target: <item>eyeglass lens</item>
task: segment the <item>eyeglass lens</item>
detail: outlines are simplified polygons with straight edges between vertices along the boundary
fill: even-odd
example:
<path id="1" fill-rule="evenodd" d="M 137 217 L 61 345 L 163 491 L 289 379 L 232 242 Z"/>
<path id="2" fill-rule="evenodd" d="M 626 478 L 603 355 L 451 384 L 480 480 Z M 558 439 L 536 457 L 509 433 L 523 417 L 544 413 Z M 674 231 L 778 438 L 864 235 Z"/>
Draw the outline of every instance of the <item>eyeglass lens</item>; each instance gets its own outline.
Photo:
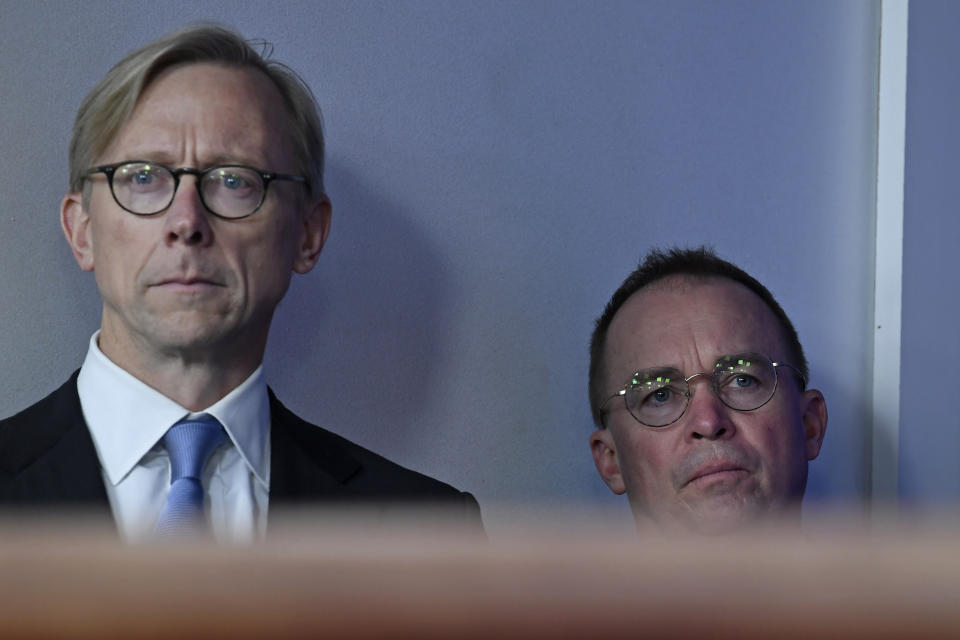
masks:
<path id="1" fill-rule="evenodd" d="M 112 176 L 112 188 L 114 196 L 119 204 L 130 212 L 143 215 L 155 214 L 167 208 L 173 200 L 177 187 L 177 178 L 169 169 L 160 165 L 134 162 L 117 166 Z M 209 169 L 201 173 L 198 184 L 204 205 L 213 212 L 224 217 L 242 217 L 250 214 L 260 206 L 264 191 L 264 185 L 260 174 L 248 168 L 236 166 L 222 166 Z"/>
<path id="2" fill-rule="evenodd" d="M 648 426 L 665 426 L 677 420 L 684 413 L 690 397 L 690 385 L 681 372 L 670 368 L 654 368 L 637 372 L 631 380 L 624 397 L 628 410 L 635 419 Z M 763 357 L 748 355 L 725 356 L 717 362 L 712 373 L 711 387 L 713 391 L 725 405 L 735 410 L 748 411 L 761 407 L 772 398 L 777 386 L 777 370 L 770 361 Z"/>

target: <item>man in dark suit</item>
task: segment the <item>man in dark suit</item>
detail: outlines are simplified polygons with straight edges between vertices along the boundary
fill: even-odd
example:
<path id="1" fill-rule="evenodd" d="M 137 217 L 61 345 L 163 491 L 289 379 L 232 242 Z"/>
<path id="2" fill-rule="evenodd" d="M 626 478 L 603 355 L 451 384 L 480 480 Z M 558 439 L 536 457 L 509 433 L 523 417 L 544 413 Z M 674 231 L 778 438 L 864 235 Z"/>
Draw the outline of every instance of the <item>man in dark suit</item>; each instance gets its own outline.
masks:
<path id="1" fill-rule="evenodd" d="M 295 272 L 303 274 L 313 269 L 330 229 L 331 206 L 323 186 L 323 139 L 318 109 L 308 88 L 288 67 L 262 58 L 236 33 L 217 27 L 191 27 L 149 44 L 121 60 L 85 99 L 77 115 L 70 151 L 71 190 L 61 204 L 61 224 L 79 266 L 94 273 L 103 302 L 102 327 L 91 339 L 84 365 L 66 384 L 39 403 L 0 423 L 0 503 L 38 505 L 108 505 L 123 538 L 132 541 L 151 539 L 158 530 L 179 532 L 210 527 L 218 540 L 245 543 L 265 536 L 268 510 L 290 502 L 361 502 L 391 506 L 435 502 L 464 522 L 482 526 L 474 497 L 400 466 L 298 418 L 278 401 L 263 380 L 262 363 L 271 319 Z"/>

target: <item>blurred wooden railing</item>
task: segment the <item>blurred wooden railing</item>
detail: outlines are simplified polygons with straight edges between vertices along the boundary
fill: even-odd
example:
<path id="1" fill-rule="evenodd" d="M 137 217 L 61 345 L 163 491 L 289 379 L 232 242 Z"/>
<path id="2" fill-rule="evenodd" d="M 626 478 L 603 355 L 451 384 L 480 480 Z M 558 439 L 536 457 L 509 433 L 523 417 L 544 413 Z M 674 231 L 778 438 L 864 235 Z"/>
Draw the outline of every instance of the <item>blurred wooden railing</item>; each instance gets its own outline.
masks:
<path id="1" fill-rule="evenodd" d="M 121 545 L 109 529 L 74 516 L 34 519 L 18 515 L 0 521 L 0 638 L 180 638 L 184 637 L 239 638 L 823 638 L 960 638 L 960 529 L 952 526 L 867 531 L 859 526 L 822 527 L 816 534 L 766 530 L 762 535 L 670 539 L 607 533 L 579 525 L 575 519 L 540 521 L 485 540 L 446 531 L 432 523 L 429 532 L 414 524 L 386 529 L 359 518 L 304 515 L 273 525 L 269 541 L 249 547 L 225 547 L 202 543 L 173 547 Z"/>

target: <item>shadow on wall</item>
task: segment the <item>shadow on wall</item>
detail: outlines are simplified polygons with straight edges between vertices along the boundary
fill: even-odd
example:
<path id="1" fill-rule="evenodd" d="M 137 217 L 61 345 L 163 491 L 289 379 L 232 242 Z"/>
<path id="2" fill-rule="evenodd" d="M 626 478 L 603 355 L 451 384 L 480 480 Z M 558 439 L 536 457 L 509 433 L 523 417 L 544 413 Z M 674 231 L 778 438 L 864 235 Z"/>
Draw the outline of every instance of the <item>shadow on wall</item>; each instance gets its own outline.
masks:
<path id="1" fill-rule="evenodd" d="M 357 171 L 335 158 L 328 163 L 327 186 L 333 205 L 332 229 L 320 261 L 311 274 L 296 277 L 275 318 L 266 360 L 266 375 L 280 398 L 304 417 L 382 453 L 399 457 L 430 437 L 429 433 L 418 434 L 433 393 L 451 328 L 448 304 L 449 284 L 442 257 L 408 215 L 375 185 L 364 181 Z"/>

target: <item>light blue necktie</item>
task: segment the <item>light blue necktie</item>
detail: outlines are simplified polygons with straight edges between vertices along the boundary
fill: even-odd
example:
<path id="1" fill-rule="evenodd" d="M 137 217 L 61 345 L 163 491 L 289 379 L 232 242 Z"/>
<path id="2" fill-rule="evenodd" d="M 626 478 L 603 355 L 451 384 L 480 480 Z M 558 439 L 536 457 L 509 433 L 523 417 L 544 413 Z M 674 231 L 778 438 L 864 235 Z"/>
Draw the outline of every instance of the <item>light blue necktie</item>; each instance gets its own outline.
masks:
<path id="1" fill-rule="evenodd" d="M 196 535 L 207 530 L 203 515 L 204 492 L 201 480 L 203 469 L 209 456 L 227 437 L 221 425 L 214 417 L 204 414 L 198 418 L 182 420 L 169 429 L 161 440 L 169 455 L 171 464 L 171 484 L 167 500 L 156 525 L 156 537 L 161 540 Z"/>

